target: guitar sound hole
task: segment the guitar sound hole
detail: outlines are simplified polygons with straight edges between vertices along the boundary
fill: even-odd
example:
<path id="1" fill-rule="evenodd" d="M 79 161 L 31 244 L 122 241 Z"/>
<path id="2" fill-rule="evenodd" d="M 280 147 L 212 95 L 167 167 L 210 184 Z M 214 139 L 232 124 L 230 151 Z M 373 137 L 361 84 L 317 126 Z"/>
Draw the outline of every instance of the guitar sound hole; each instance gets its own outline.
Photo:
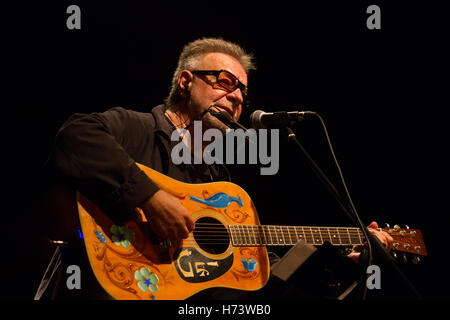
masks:
<path id="1" fill-rule="evenodd" d="M 209 253 L 214 254 L 219 254 L 224 252 L 228 249 L 230 241 L 228 231 L 224 225 L 219 221 L 213 218 L 208 217 L 204 217 L 199 219 L 195 223 L 195 229 L 193 233 L 195 241 L 201 249 Z"/>

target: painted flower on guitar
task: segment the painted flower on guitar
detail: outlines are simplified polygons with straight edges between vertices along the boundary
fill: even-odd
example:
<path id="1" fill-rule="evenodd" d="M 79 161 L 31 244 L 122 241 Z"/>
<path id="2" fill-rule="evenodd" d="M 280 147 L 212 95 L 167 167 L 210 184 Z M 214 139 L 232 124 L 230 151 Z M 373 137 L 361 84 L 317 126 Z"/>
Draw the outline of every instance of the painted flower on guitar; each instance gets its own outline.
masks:
<path id="1" fill-rule="evenodd" d="M 111 238 L 115 245 L 122 246 L 127 249 L 130 245 L 135 239 L 133 231 L 132 231 L 126 227 L 128 226 L 122 226 L 112 225 L 110 229 L 112 236 Z"/>
<path id="2" fill-rule="evenodd" d="M 156 274 L 150 272 L 146 267 L 142 267 L 140 270 L 136 270 L 134 276 L 135 278 L 138 282 L 138 286 L 141 291 L 147 291 L 147 289 L 153 293 L 157 291 L 158 289 L 157 282 L 158 284 L 159 280 Z"/>

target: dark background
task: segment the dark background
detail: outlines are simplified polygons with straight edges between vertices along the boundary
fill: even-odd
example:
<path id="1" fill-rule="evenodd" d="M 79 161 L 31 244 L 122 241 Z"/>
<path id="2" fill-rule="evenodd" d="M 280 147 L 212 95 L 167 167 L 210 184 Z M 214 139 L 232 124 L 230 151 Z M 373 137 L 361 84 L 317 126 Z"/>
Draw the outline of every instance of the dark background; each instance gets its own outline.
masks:
<path id="1" fill-rule="evenodd" d="M 353 200 L 364 223 L 376 222 L 405 225 L 422 230 L 429 254 L 419 265 L 400 264 L 401 268 L 423 296 L 431 299 L 448 297 L 445 261 L 446 254 L 441 227 L 448 212 L 436 204 L 447 195 L 438 181 L 445 181 L 443 172 L 438 169 L 446 147 L 438 140 L 444 130 L 438 123 L 445 104 L 437 98 L 444 86 L 434 83 L 434 75 L 442 72 L 440 58 L 444 57 L 440 21 L 435 16 L 441 9 L 434 6 L 401 1 L 395 5 L 378 1 L 314 1 L 284 4 L 260 1 L 253 5 L 231 2 L 193 4 L 173 2 L 163 5 L 123 2 L 108 3 L 77 1 L 53 3 L 24 4 L 18 7 L 13 39 L 15 90 L 15 153 L 15 199 L 7 232 L 13 261 L 9 267 L 15 270 L 7 297 L 31 300 L 48 261 L 39 254 L 34 236 L 40 227 L 32 199 L 40 188 L 39 173 L 47 157 L 57 130 L 67 117 L 76 112 L 101 112 L 118 105 L 140 111 L 148 111 L 166 98 L 179 53 L 186 43 L 201 37 L 213 36 L 236 42 L 255 55 L 258 69 L 249 75 L 251 108 L 242 114 L 242 124 L 247 125 L 251 111 L 314 110 L 324 118 Z M 233 167 L 234 180 L 252 196 L 263 224 L 325 225 L 352 225 L 297 151 L 282 140 L 279 173 L 273 176 L 252 175 L 241 167 Z M 299 139 L 336 186 L 340 184 L 320 123 L 315 119 L 293 126 Z M 366 28 L 367 8 L 372 3 L 381 7 L 381 31 Z M 66 9 L 72 3 L 81 7 L 81 30 L 68 30 Z"/>

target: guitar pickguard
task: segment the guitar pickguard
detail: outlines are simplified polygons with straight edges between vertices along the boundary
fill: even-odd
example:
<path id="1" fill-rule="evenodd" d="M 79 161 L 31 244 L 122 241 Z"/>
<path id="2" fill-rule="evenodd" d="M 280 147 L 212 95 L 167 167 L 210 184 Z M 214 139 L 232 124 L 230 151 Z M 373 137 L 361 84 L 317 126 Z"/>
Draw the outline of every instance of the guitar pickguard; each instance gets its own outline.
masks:
<path id="1" fill-rule="evenodd" d="M 200 251 L 193 247 L 184 247 L 177 250 L 174 256 L 175 257 L 174 262 L 175 267 L 180 277 L 185 281 L 192 283 L 197 283 L 211 281 L 225 274 L 231 267 L 233 263 L 233 252 L 225 258 L 220 260 L 212 259 L 203 255 Z"/>

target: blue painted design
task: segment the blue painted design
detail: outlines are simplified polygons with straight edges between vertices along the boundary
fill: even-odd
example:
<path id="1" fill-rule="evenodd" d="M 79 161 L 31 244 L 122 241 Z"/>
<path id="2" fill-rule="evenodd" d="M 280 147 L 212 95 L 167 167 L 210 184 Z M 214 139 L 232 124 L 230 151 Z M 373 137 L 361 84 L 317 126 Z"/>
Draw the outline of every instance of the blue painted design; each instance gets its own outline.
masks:
<path id="1" fill-rule="evenodd" d="M 96 230 L 98 231 L 95 231 L 95 233 L 100 242 L 104 244 L 108 241 L 106 239 L 100 230 Z"/>
<path id="2" fill-rule="evenodd" d="M 148 286 L 152 285 L 153 284 L 150 279 L 146 279 L 148 280 L 144 280 L 144 284 Z"/>
<path id="3" fill-rule="evenodd" d="M 241 260 L 243 264 L 245 269 L 248 271 L 255 271 L 256 269 L 256 265 L 258 264 L 252 257 L 250 260 L 243 258 Z"/>
<path id="4" fill-rule="evenodd" d="M 191 195 L 189 199 L 212 207 L 219 208 L 224 208 L 229 206 L 231 202 L 236 202 L 241 208 L 244 204 L 242 200 L 241 201 L 240 195 L 238 198 L 230 196 L 224 192 L 220 192 L 208 198 L 204 199 L 199 198 Z"/>
<path id="5" fill-rule="evenodd" d="M 83 234 L 80 228 L 77 229 L 78 233 L 80 239 L 83 239 Z"/>
<path id="6" fill-rule="evenodd" d="M 152 273 L 148 268 L 144 267 L 143 266 L 140 270 L 136 270 L 134 276 L 137 281 L 138 281 L 137 285 L 141 291 L 145 292 L 148 290 L 154 293 L 158 291 L 158 287 L 157 284 L 159 280 L 156 274 Z M 152 294 L 152 299 L 154 299 L 153 296 Z"/>

